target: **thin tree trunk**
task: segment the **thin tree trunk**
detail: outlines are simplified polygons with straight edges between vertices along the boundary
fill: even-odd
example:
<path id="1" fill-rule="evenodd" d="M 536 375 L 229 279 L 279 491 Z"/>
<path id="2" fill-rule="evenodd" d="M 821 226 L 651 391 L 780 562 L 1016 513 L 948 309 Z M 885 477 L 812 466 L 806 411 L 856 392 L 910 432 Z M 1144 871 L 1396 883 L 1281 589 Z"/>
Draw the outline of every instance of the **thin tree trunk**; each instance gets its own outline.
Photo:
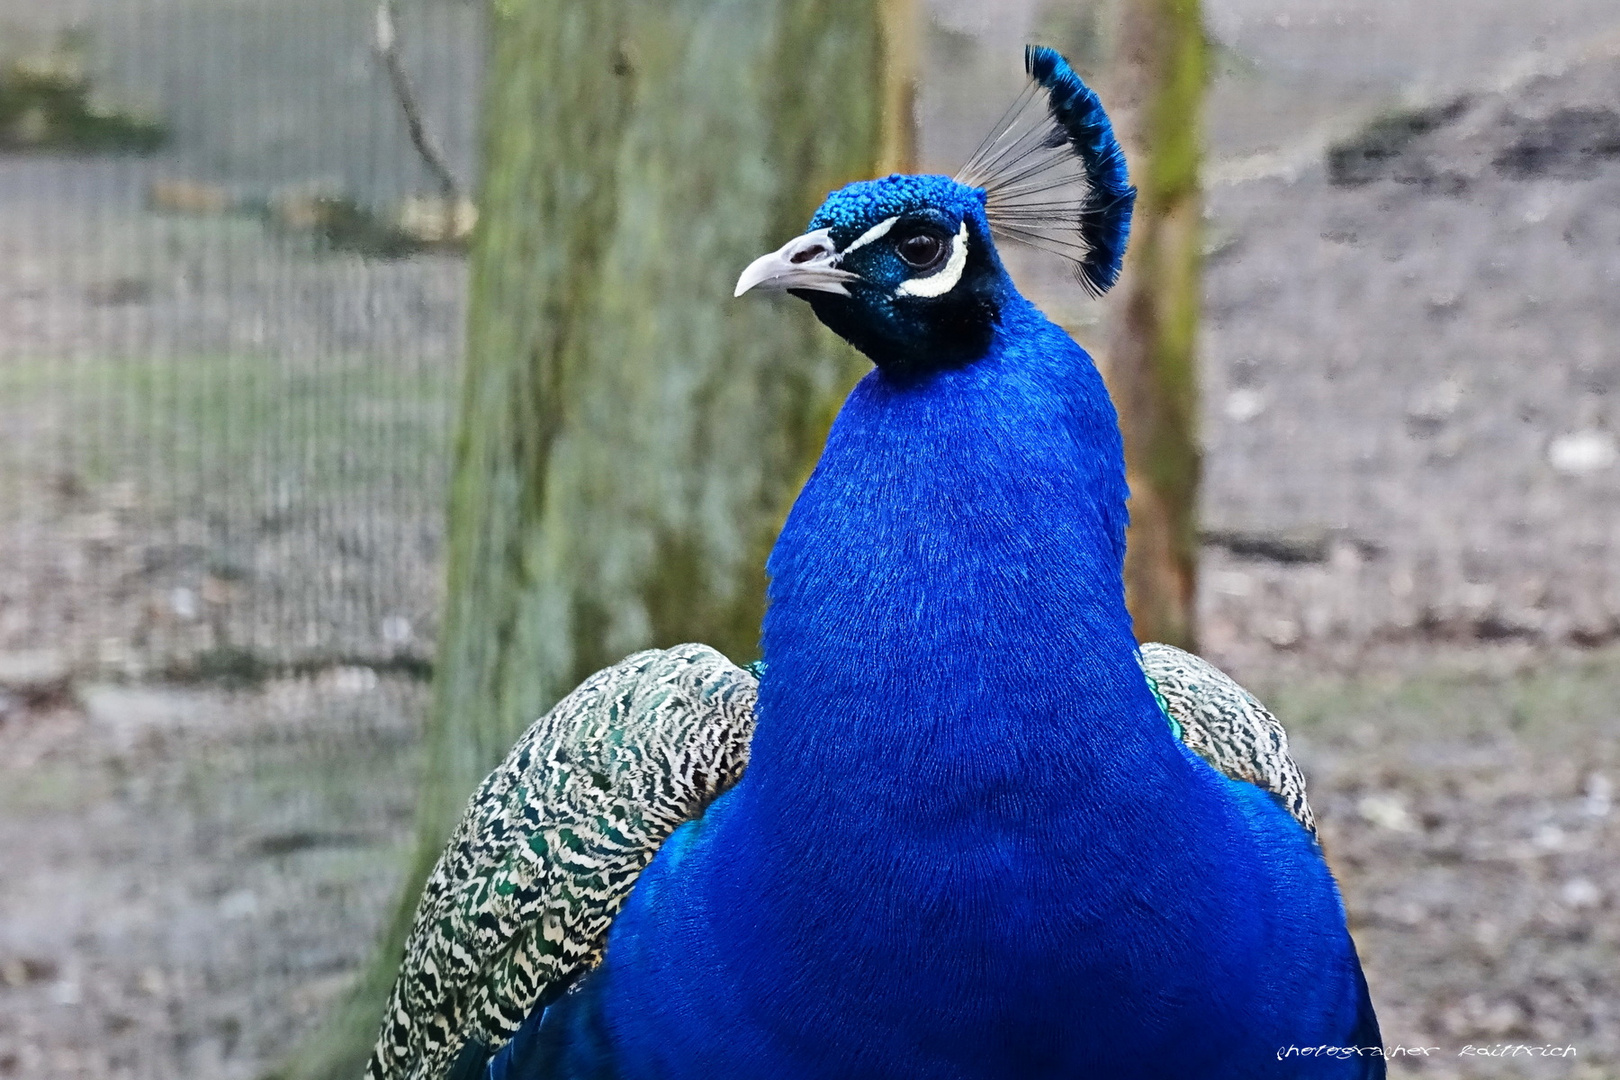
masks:
<path id="1" fill-rule="evenodd" d="M 1201 300 L 1201 113 L 1205 81 L 1205 39 L 1198 0 L 1121 0 L 1120 24 L 1110 83 L 1139 194 L 1121 306 L 1111 328 L 1107 367 L 1123 430 L 1131 494 L 1125 587 L 1138 638 L 1196 648 L 1197 503 L 1201 469 L 1196 349 Z"/>
<path id="2" fill-rule="evenodd" d="M 765 557 L 847 391 L 865 365 L 795 301 L 732 300 L 732 285 L 749 260 L 799 234 L 828 189 L 904 164 L 910 141 L 909 0 L 493 0 L 493 53 L 485 111 L 485 176 L 473 253 L 468 357 L 451 495 L 448 600 L 428 732 L 417 851 L 395 914 L 360 988 L 280 1075 L 323 1080 L 357 1078 L 373 1041 L 423 881 L 472 790 L 530 722 L 589 673 L 641 648 L 704 640 L 741 662 L 754 658 L 763 606 Z"/>

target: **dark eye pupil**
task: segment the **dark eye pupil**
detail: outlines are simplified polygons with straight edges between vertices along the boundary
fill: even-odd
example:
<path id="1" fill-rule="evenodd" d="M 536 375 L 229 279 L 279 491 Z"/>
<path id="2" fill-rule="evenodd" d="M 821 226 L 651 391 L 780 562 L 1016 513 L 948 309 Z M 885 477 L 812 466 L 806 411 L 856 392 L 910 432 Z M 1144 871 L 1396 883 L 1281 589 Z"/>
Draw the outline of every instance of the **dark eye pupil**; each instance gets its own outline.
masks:
<path id="1" fill-rule="evenodd" d="M 912 236 L 902 241 L 897 247 L 897 251 L 903 261 L 915 268 L 924 268 L 936 261 L 943 252 L 943 244 L 940 238 L 924 233 Z"/>

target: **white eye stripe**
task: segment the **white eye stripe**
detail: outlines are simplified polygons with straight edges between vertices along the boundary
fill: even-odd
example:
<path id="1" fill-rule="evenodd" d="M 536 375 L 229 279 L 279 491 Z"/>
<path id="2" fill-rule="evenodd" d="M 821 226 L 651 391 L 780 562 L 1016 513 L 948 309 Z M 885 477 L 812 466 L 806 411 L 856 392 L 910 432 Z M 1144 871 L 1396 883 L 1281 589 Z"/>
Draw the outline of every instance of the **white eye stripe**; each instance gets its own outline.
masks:
<path id="1" fill-rule="evenodd" d="M 885 236 L 893 227 L 899 219 L 899 215 L 890 217 L 871 227 L 862 234 L 840 253 L 841 258 Z"/>
<path id="2" fill-rule="evenodd" d="M 963 221 L 954 239 L 951 254 L 941 269 L 928 276 L 904 281 L 896 288 L 895 296 L 912 296 L 926 298 L 942 296 L 958 284 L 964 271 L 968 253 L 968 231 L 966 221 Z"/>

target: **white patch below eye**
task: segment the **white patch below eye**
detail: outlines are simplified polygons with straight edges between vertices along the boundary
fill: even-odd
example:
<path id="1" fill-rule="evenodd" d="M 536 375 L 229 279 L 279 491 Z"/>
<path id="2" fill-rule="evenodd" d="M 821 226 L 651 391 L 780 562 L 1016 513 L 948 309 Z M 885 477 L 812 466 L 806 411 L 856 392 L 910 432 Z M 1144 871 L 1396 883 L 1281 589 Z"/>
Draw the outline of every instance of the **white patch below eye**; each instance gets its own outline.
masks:
<path id="1" fill-rule="evenodd" d="M 881 238 L 889 232 L 899 219 L 898 215 L 887 218 L 864 232 L 839 254 L 841 258 Z"/>
<path id="2" fill-rule="evenodd" d="M 958 284 L 964 271 L 968 253 L 968 228 L 964 219 L 954 239 L 951 254 L 941 269 L 930 275 L 905 281 L 898 286 L 894 295 L 930 298 L 942 296 Z"/>

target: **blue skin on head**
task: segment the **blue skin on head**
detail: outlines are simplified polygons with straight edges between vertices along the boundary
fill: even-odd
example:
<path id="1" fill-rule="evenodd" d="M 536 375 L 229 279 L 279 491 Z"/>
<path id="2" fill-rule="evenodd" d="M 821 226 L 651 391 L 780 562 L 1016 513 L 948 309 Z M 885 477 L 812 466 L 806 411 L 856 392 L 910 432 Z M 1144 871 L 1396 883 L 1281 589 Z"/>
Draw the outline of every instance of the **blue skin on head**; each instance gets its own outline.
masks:
<path id="1" fill-rule="evenodd" d="M 1258 788 L 1223 778 L 1171 735 L 1139 670 L 1122 588 L 1126 488 L 1117 418 L 1091 359 L 1016 291 L 994 251 L 978 191 L 939 177 L 889 177 L 836 191 L 814 218 L 852 274 L 847 293 L 805 292 L 819 316 L 878 365 L 851 394 L 773 552 L 757 730 L 745 778 L 661 848 L 613 925 L 603 966 L 529 1024 L 490 1067 L 491 1080 L 709 1080 L 726 1077 L 982 1080 L 1352 1078 L 1382 1075 L 1372 1059 L 1277 1056 L 1283 1046 L 1349 1045 L 1378 1038 L 1336 888 L 1311 837 Z"/>

